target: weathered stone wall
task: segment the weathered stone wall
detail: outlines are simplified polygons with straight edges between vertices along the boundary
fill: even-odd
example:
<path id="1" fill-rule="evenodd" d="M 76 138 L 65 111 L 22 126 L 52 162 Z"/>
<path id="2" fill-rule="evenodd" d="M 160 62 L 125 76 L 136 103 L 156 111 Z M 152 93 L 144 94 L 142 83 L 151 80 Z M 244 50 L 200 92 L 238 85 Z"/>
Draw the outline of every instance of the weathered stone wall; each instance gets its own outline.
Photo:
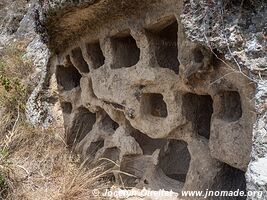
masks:
<path id="1" fill-rule="evenodd" d="M 10 10 L 1 7 L 8 5 L 6 0 L 0 3 L 1 27 L 0 43 L 5 43 L 10 40 L 21 36 L 32 40 L 28 47 L 28 56 L 35 61 L 37 86 L 28 101 L 27 112 L 30 123 L 48 126 L 53 119 L 62 117 L 50 107 L 60 98 L 65 127 L 67 144 L 78 152 L 88 161 L 95 161 L 103 157 L 113 160 L 119 164 L 119 170 L 133 175 L 113 174 L 117 181 L 123 181 L 125 186 L 145 187 L 154 189 L 191 190 L 258 190 L 263 191 L 263 197 L 252 196 L 247 199 L 267 199 L 266 187 L 267 183 L 266 110 L 267 85 L 266 80 L 266 11 L 267 3 L 263 1 L 215 1 L 147 0 L 143 1 L 137 0 L 120 1 L 116 0 L 86 0 L 74 1 L 42 0 L 37 3 L 33 0 L 18 11 L 13 12 L 14 6 Z M 53 88 L 56 81 L 58 92 Z"/>
<path id="2" fill-rule="evenodd" d="M 103 157 L 116 161 L 119 165 L 121 171 L 134 175 L 132 178 L 121 174 L 114 174 L 118 181 L 122 179 L 127 186 L 148 187 L 153 189 L 192 190 L 227 190 L 246 189 L 245 173 L 247 169 L 252 148 L 252 139 L 253 125 L 256 121 L 256 111 L 254 106 L 255 94 L 255 83 L 243 73 L 240 73 L 238 66 L 224 60 L 223 54 L 216 49 L 210 50 L 206 45 L 188 40 L 180 16 L 183 10 L 183 3 L 177 0 L 117 1 L 109 0 L 78 8 L 69 8 L 67 12 L 61 11 L 49 22 L 48 33 L 50 37 L 50 47 L 56 53 L 51 59 L 51 72 L 55 72 L 64 119 L 67 143 L 88 160 L 96 160 Z"/>
<path id="3" fill-rule="evenodd" d="M 266 99 L 267 83 L 266 85 L 267 59 L 266 49 L 267 39 L 266 41 L 267 33 L 267 2 L 259 0 L 252 1 L 250 0 L 239 1 L 220 0 L 216 2 L 204 0 L 196 1 L 185 1 L 185 7 L 182 16 L 182 21 L 184 25 L 187 36 L 192 40 L 214 49 L 215 48 L 219 51 L 238 68 L 239 73 L 248 72 L 244 74 L 249 79 L 254 82 L 256 86 L 255 101 L 255 109 L 257 117 L 253 127 L 253 148 L 251 154 L 250 163 L 246 175 L 248 191 L 263 191 L 263 197 L 251 196 L 247 199 L 263 199 L 267 198 L 267 193 L 266 189 L 267 183 L 267 150 L 266 139 L 267 133 L 265 128 L 267 123 L 266 113 L 267 113 Z"/>

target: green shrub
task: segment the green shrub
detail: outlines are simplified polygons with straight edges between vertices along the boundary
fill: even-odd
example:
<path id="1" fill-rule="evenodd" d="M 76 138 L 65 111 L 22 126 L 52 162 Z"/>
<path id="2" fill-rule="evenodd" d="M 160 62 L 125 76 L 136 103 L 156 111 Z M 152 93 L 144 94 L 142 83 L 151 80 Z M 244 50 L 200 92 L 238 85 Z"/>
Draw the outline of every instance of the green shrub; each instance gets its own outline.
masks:
<path id="1" fill-rule="evenodd" d="M 13 114 L 17 113 L 19 109 L 23 114 L 25 107 L 26 101 L 29 94 L 30 88 L 27 83 L 27 79 L 33 70 L 32 63 L 24 58 L 25 50 L 25 44 L 20 44 L 12 44 L 6 47 L 0 54 L 0 107 L 4 108 L 6 112 Z"/>

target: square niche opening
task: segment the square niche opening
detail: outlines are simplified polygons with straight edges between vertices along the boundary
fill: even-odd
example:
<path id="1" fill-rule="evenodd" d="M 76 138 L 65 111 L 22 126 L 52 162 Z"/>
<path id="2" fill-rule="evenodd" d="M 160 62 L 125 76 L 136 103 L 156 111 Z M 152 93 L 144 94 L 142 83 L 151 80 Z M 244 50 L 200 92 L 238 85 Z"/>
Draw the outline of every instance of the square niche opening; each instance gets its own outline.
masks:
<path id="1" fill-rule="evenodd" d="M 134 187 L 138 181 L 136 182 L 137 179 L 142 180 L 142 184 L 147 185 L 153 189 L 153 184 L 154 186 L 153 180 L 162 179 L 162 186 L 165 186 L 177 189 L 185 183 L 187 174 L 188 173 L 191 159 L 191 156 L 189 152 L 187 143 L 183 141 L 179 140 L 158 139 L 152 138 L 137 130 L 130 135 L 138 142 L 143 151 L 143 156 L 137 155 L 125 156 L 121 166 L 121 170 L 137 177 L 123 176 L 123 181 L 126 185 L 130 187 Z M 157 171 L 155 175 L 152 179 L 143 179 L 146 171 L 151 170 L 151 156 L 156 150 L 160 150 L 157 165 L 155 166 Z"/>
<path id="2" fill-rule="evenodd" d="M 178 34 L 178 25 L 177 21 L 175 17 L 169 17 L 171 18 L 164 19 L 156 24 L 150 26 L 148 29 L 154 39 L 155 47 L 155 52 L 157 63 L 163 68 L 167 68 L 173 71 L 177 74 L 179 74 L 179 66 L 180 64 L 178 60 L 178 48 L 177 44 Z"/>
<path id="3" fill-rule="evenodd" d="M 182 111 L 184 116 L 186 116 L 186 119 L 192 122 L 193 128 L 195 133 L 208 139 L 210 138 L 210 127 L 211 117 L 213 113 L 213 101 L 210 95 L 199 95 L 191 93 L 188 93 L 183 96 L 183 104 Z"/>
<path id="4" fill-rule="evenodd" d="M 126 31 L 126 32 L 119 34 L 118 34 L 111 39 L 113 52 L 113 63 L 111 67 L 113 69 L 130 67 L 136 65 L 140 59 L 140 50 L 137 45 L 135 39 L 130 35 L 130 31 Z"/>
<path id="5" fill-rule="evenodd" d="M 167 147 L 168 147 L 165 151 L 161 153 L 161 157 L 159 163 L 159 165 L 162 170 L 166 176 L 170 178 L 184 183 L 186 181 L 186 177 L 189 169 L 191 158 L 186 142 L 179 140 L 169 140 L 168 143 Z"/>
<path id="6" fill-rule="evenodd" d="M 187 172 L 188 172 L 191 159 L 191 156 L 189 152 L 187 143 L 181 140 L 156 139 L 150 137 L 138 131 L 131 133 L 132 137 L 133 136 L 143 150 L 144 155 L 151 155 L 158 149 L 160 149 L 159 165 L 158 166 L 166 176 L 174 180 L 185 183 Z"/>
<path id="7" fill-rule="evenodd" d="M 67 129 L 66 134 L 66 144 L 72 146 L 80 142 L 92 129 L 96 121 L 96 114 L 91 112 L 87 109 L 83 107 L 81 107 L 76 111 L 73 122 L 70 128 Z"/>
<path id="8" fill-rule="evenodd" d="M 85 61 L 80 47 L 78 47 L 72 50 L 70 55 L 71 57 L 71 61 L 72 61 L 74 66 L 82 73 L 89 73 L 89 68 L 87 62 Z"/>
<path id="9" fill-rule="evenodd" d="M 86 50 L 89 60 L 90 58 L 91 65 L 93 69 L 96 69 L 102 66 L 103 64 L 104 66 L 105 58 L 101 49 L 99 41 L 96 42 L 88 44 L 86 44 Z"/>
<path id="10" fill-rule="evenodd" d="M 80 86 L 80 80 L 82 76 L 81 75 L 77 69 L 71 64 L 66 65 L 68 66 L 58 65 L 56 68 L 56 76 L 57 84 L 63 88 L 63 90 L 68 91 L 72 90 L 74 88 Z"/>
<path id="11" fill-rule="evenodd" d="M 231 166 L 225 163 L 222 163 L 222 167 L 220 171 L 217 174 L 211 187 L 211 191 L 238 191 L 236 190 L 243 191 L 245 195 L 246 193 L 246 183 L 245 172 Z M 246 200 L 246 196 L 236 196 L 236 197 L 232 199 L 245 200 Z M 224 197 L 219 198 L 214 196 L 215 197 L 211 197 L 211 200 L 218 200 L 228 199 Z"/>
<path id="12" fill-rule="evenodd" d="M 233 122 L 239 120 L 242 116 L 242 108 L 241 99 L 239 93 L 236 91 L 224 91 L 219 94 L 220 98 L 221 108 L 219 116 L 224 120 L 229 122 Z"/>
<path id="13" fill-rule="evenodd" d="M 168 115 L 167 106 L 164 100 L 163 99 L 163 95 L 158 93 L 146 93 L 142 95 L 141 104 L 141 113 L 142 111 L 145 115 L 149 115 L 155 117 L 166 118 Z"/>

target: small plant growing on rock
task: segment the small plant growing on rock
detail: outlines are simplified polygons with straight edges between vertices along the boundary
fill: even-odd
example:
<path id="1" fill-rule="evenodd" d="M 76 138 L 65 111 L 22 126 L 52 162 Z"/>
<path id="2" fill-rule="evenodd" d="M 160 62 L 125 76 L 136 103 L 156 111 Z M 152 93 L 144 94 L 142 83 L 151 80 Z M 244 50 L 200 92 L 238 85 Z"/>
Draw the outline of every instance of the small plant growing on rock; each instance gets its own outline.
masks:
<path id="1" fill-rule="evenodd" d="M 23 58 L 24 53 L 25 55 L 25 45 L 19 43 L 17 44 L 12 44 L 5 47 L 0 53 L 0 110 L 4 110 L 4 112 L 11 113 L 12 117 L 15 118 L 18 110 L 24 111 L 26 101 L 30 91 L 30 89 L 27 83 L 29 75 L 32 73 L 33 69 L 31 62 Z"/>

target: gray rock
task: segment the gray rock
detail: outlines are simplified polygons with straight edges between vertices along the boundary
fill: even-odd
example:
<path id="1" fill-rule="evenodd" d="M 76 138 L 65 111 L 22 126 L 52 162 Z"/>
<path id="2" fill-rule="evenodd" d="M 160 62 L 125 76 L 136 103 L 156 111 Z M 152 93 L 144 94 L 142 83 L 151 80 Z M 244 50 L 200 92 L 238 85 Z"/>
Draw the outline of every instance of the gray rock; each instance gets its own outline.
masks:
<path id="1" fill-rule="evenodd" d="M 67 144 L 82 155 L 85 160 L 92 162 L 104 157 L 120 164 L 120 170 L 132 175 L 113 173 L 117 181 L 123 180 L 126 186 L 147 187 L 154 189 L 171 189 L 177 192 L 184 190 L 245 190 L 249 192 L 262 191 L 262 196 L 252 195 L 246 199 L 267 199 L 267 165 L 267 134 L 266 125 L 267 121 L 266 42 L 266 3 L 262 1 L 244 1 L 244 5 L 240 7 L 238 1 L 185 0 L 184 4 L 177 0 L 114 1 L 110 0 L 96 1 L 46 0 L 39 3 L 32 2 L 21 12 L 10 13 L 2 23 L 0 42 L 5 43 L 12 38 L 31 37 L 26 56 L 34 61 L 36 69 L 32 79 L 36 86 L 27 103 L 27 118 L 33 124 L 48 127 L 58 115 L 63 115 Z M 54 104 L 58 105 L 57 98 L 60 99 L 62 114 L 54 114 Z M 3 0 L 4 4 L 0 4 L 0 16 L 5 16 L 8 11 L 1 8 L 8 3 Z M 210 197 L 210 199 L 236 199 L 220 197 Z"/>

